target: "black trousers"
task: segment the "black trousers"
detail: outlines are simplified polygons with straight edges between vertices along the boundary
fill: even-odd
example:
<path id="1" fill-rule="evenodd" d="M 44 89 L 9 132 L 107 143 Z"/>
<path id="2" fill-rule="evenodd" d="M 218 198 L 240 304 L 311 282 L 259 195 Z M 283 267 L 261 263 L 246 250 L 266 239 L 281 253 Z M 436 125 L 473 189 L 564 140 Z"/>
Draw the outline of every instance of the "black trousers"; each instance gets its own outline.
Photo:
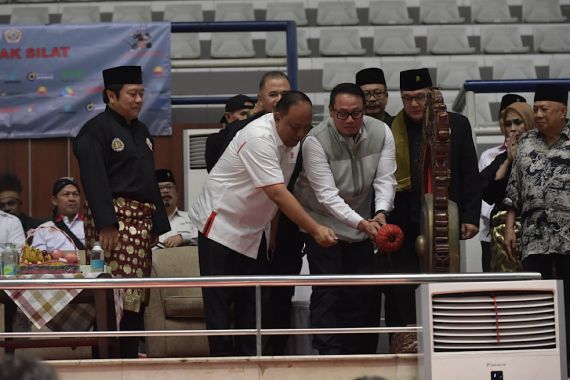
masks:
<path id="1" fill-rule="evenodd" d="M 255 288 L 249 287 L 209 288 L 202 289 L 207 329 L 215 330 L 236 328 L 237 329 L 250 329 L 255 328 Z M 226 275 L 255 275 L 264 273 L 267 264 L 265 239 L 263 239 L 259 250 L 258 260 L 250 258 L 214 241 L 199 233 L 198 242 L 200 269 L 201 275 L 207 276 Z M 208 338 L 211 356 L 247 356 L 256 354 L 255 336 L 212 336 Z"/>
<path id="2" fill-rule="evenodd" d="M 374 297 L 375 291 L 375 286 L 314 286 L 312 291 L 310 307 L 310 318 L 311 326 L 315 328 L 362 327 L 379 327 L 379 316 L 374 315 L 377 308 L 374 302 L 380 302 L 379 297 Z M 370 239 L 361 242 L 351 243 L 341 241 L 333 247 L 325 248 L 318 245 L 310 235 L 305 234 L 306 247 L 311 274 L 315 275 L 324 274 L 370 274 L 374 272 L 374 260 L 373 247 Z M 357 354 L 376 353 L 378 334 L 320 334 L 313 337 L 313 346 L 322 354 Z"/>
<path id="3" fill-rule="evenodd" d="M 537 272 L 541 273 L 543 279 L 558 279 L 563 280 L 565 315 L 567 358 L 568 371 L 570 376 L 570 289 L 570 256 L 566 255 L 551 254 L 549 255 L 537 254 L 535 255 L 531 255 L 523 260 L 523 270 L 526 271 Z"/>
<path id="4" fill-rule="evenodd" d="M 415 290 L 418 285 L 388 285 L 383 288 L 385 296 L 385 318 L 386 326 L 392 327 L 412 325 L 416 323 Z M 405 232 L 405 238 L 403 247 L 398 251 L 390 254 L 383 272 L 392 273 L 420 273 L 420 260 L 415 250 L 415 241 L 419 233 L 419 224 L 409 223 Z"/>
<path id="5" fill-rule="evenodd" d="M 490 242 L 482 241 L 481 240 L 482 256 L 482 271 L 485 272 L 490 272 L 491 254 L 491 246 Z"/>
<path id="6" fill-rule="evenodd" d="M 303 235 L 295 224 L 289 219 L 281 213 L 279 221 L 279 226 L 277 234 L 277 246 L 275 252 L 272 253 L 270 262 L 268 266 L 269 274 L 274 275 L 298 275 L 301 270 L 302 264 Z M 263 304 L 262 319 L 264 328 L 291 328 L 292 308 L 292 299 L 295 289 L 294 285 L 285 287 L 263 287 Z M 264 338 L 264 355 L 284 355 L 287 342 L 290 336 L 288 335 L 271 335 Z"/>
<path id="7" fill-rule="evenodd" d="M 128 331 L 145 330 L 144 321 L 144 305 L 141 305 L 141 310 L 138 312 L 124 311 L 120 323 L 120 331 Z M 121 337 L 119 340 L 120 358 L 138 358 L 138 349 L 140 337 Z"/>

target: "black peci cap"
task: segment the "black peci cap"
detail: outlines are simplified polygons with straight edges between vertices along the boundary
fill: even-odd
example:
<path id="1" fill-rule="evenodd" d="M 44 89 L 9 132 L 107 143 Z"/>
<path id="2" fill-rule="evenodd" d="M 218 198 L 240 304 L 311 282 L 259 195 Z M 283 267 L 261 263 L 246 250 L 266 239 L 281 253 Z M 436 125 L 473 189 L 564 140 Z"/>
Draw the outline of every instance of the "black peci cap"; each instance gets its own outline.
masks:
<path id="1" fill-rule="evenodd" d="M 400 90 L 407 91 L 413 91 L 425 88 L 428 88 L 433 86 L 429 71 L 427 68 L 422 68 L 418 69 L 415 69 L 403 71 L 400 72 Z"/>
<path id="2" fill-rule="evenodd" d="M 356 85 L 360 86 L 370 84 L 381 84 L 386 85 L 385 77 L 383 71 L 379 68 L 366 68 L 357 72 L 356 77 Z"/>
<path id="3" fill-rule="evenodd" d="M 568 90 L 564 88 L 557 85 L 551 84 L 537 84 L 535 91 L 534 102 L 541 101 L 552 101 L 561 103 L 565 106 L 567 106 L 568 98 Z"/>
<path id="4" fill-rule="evenodd" d="M 103 70 L 103 75 L 104 83 L 105 87 L 112 85 L 135 84 L 142 84 L 142 70 L 140 66 L 119 66 Z"/>
<path id="5" fill-rule="evenodd" d="M 155 172 L 156 178 L 158 183 L 165 182 L 171 182 L 175 184 L 176 184 L 173 174 L 170 170 L 166 169 L 157 169 Z"/>

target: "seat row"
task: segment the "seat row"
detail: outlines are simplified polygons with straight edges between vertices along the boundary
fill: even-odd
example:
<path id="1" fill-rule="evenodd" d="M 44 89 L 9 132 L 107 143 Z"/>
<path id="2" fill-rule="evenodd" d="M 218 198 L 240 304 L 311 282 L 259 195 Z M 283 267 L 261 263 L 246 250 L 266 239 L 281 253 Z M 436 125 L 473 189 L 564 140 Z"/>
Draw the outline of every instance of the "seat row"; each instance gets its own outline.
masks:
<path id="1" fill-rule="evenodd" d="M 534 60 L 528 59 L 506 59 L 502 58 L 492 61 L 491 75 L 483 78 L 481 74 L 481 65 L 478 61 L 462 60 L 443 61 L 435 63 L 435 68 L 431 69 L 435 84 L 442 89 L 453 90 L 460 90 L 465 80 L 481 80 L 538 79 L 537 70 Z M 359 62 L 324 62 L 322 72 L 322 88 L 326 91 L 332 90 L 334 86 L 340 83 L 353 81 L 356 73 L 367 65 Z M 409 61 L 396 61 L 384 62 L 380 65 L 385 74 L 388 90 L 399 90 L 399 71 L 413 69 L 426 65 L 420 62 L 407 60 Z M 548 73 L 544 76 L 553 79 L 570 78 L 570 57 L 552 58 L 549 63 Z"/>
<path id="2" fill-rule="evenodd" d="M 319 1 L 316 11 L 316 26 L 376 25 L 406 25 L 414 23 L 405 0 L 371 1 L 369 7 L 359 12 L 354 1 Z M 522 0 L 522 20 L 513 15 L 506 0 L 471 0 L 470 18 L 473 23 L 516 23 L 521 21 L 527 23 L 540 23 L 563 22 L 567 19 L 562 13 L 559 0 Z M 461 24 L 469 21 L 460 14 L 457 0 L 420 0 L 420 22 L 424 24 Z M 307 10 L 303 2 L 268 2 L 264 20 L 293 20 L 300 26 L 308 26 Z M 232 3 L 215 3 L 214 21 L 256 21 L 254 3 L 234 2 Z M 164 5 L 163 20 L 172 21 L 201 22 L 205 20 L 201 3 L 186 3 Z M 149 22 L 153 20 L 151 4 L 141 5 L 117 5 L 113 7 L 113 21 L 124 22 Z M 62 6 L 62 22 L 100 22 L 98 6 L 75 6 Z M 31 8 L 15 8 L 12 13 L 12 23 L 17 23 L 17 19 L 22 13 L 33 12 Z M 367 20 L 361 15 L 367 13 Z"/>
<path id="3" fill-rule="evenodd" d="M 395 28 L 374 28 L 373 47 L 374 54 L 381 56 L 417 55 L 422 52 L 416 41 L 413 27 L 399 27 Z M 366 54 L 358 28 L 319 29 L 319 56 L 362 56 Z M 437 55 L 477 54 L 477 49 L 469 43 L 467 32 L 464 27 L 434 27 L 427 30 L 427 53 Z M 515 26 L 493 26 L 481 30 L 480 45 L 480 52 L 486 54 L 520 54 L 533 52 L 530 46 L 524 46 L 519 29 Z M 247 58 L 256 56 L 252 34 L 246 33 L 213 33 L 211 39 L 211 58 Z M 536 26 L 533 30 L 533 41 L 534 51 L 540 53 L 570 53 L 570 24 L 547 26 Z M 202 56 L 199 34 L 174 33 L 172 37 L 172 59 L 194 59 Z M 286 57 L 285 32 L 268 32 L 265 39 L 265 54 L 270 57 Z M 297 54 L 302 57 L 312 55 L 306 29 L 297 29 Z"/>

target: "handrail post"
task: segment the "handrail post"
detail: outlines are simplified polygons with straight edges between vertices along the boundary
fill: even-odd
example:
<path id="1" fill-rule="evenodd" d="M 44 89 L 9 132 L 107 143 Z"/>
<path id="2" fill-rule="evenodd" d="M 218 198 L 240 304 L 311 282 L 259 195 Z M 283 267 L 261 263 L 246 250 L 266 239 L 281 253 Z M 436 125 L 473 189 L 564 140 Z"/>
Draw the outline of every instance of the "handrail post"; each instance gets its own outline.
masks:
<path id="1" fill-rule="evenodd" d="M 287 70 L 287 74 L 289 78 L 292 90 L 298 90 L 298 68 L 297 45 L 297 36 L 296 25 L 294 21 L 287 21 L 286 32 Z"/>
<path id="2" fill-rule="evenodd" d="M 259 284 L 255 286 L 255 293 L 256 327 L 256 354 L 259 358 L 262 354 L 262 341 L 261 330 L 262 324 L 261 295 L 261 287 Z"/>

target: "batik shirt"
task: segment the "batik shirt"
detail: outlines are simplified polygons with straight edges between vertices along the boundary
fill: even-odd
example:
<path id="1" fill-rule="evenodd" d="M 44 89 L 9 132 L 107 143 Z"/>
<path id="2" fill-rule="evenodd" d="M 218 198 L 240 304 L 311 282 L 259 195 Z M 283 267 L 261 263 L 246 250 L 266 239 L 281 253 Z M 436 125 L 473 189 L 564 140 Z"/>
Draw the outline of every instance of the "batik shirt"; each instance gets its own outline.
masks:
<path id="1" fill-rule="evenodd" d="M 539 131 L 535 129 L 530 131 L 521 137 L 510 177 L 504 202 L 507 207 L 515 209 L 517 214 L 521 216 L 522 230 L 521 248 L 523 259 L 532 254 L 570 254 L 570 124 L 565 126 L 558 141 L 549 146 Z"/>

